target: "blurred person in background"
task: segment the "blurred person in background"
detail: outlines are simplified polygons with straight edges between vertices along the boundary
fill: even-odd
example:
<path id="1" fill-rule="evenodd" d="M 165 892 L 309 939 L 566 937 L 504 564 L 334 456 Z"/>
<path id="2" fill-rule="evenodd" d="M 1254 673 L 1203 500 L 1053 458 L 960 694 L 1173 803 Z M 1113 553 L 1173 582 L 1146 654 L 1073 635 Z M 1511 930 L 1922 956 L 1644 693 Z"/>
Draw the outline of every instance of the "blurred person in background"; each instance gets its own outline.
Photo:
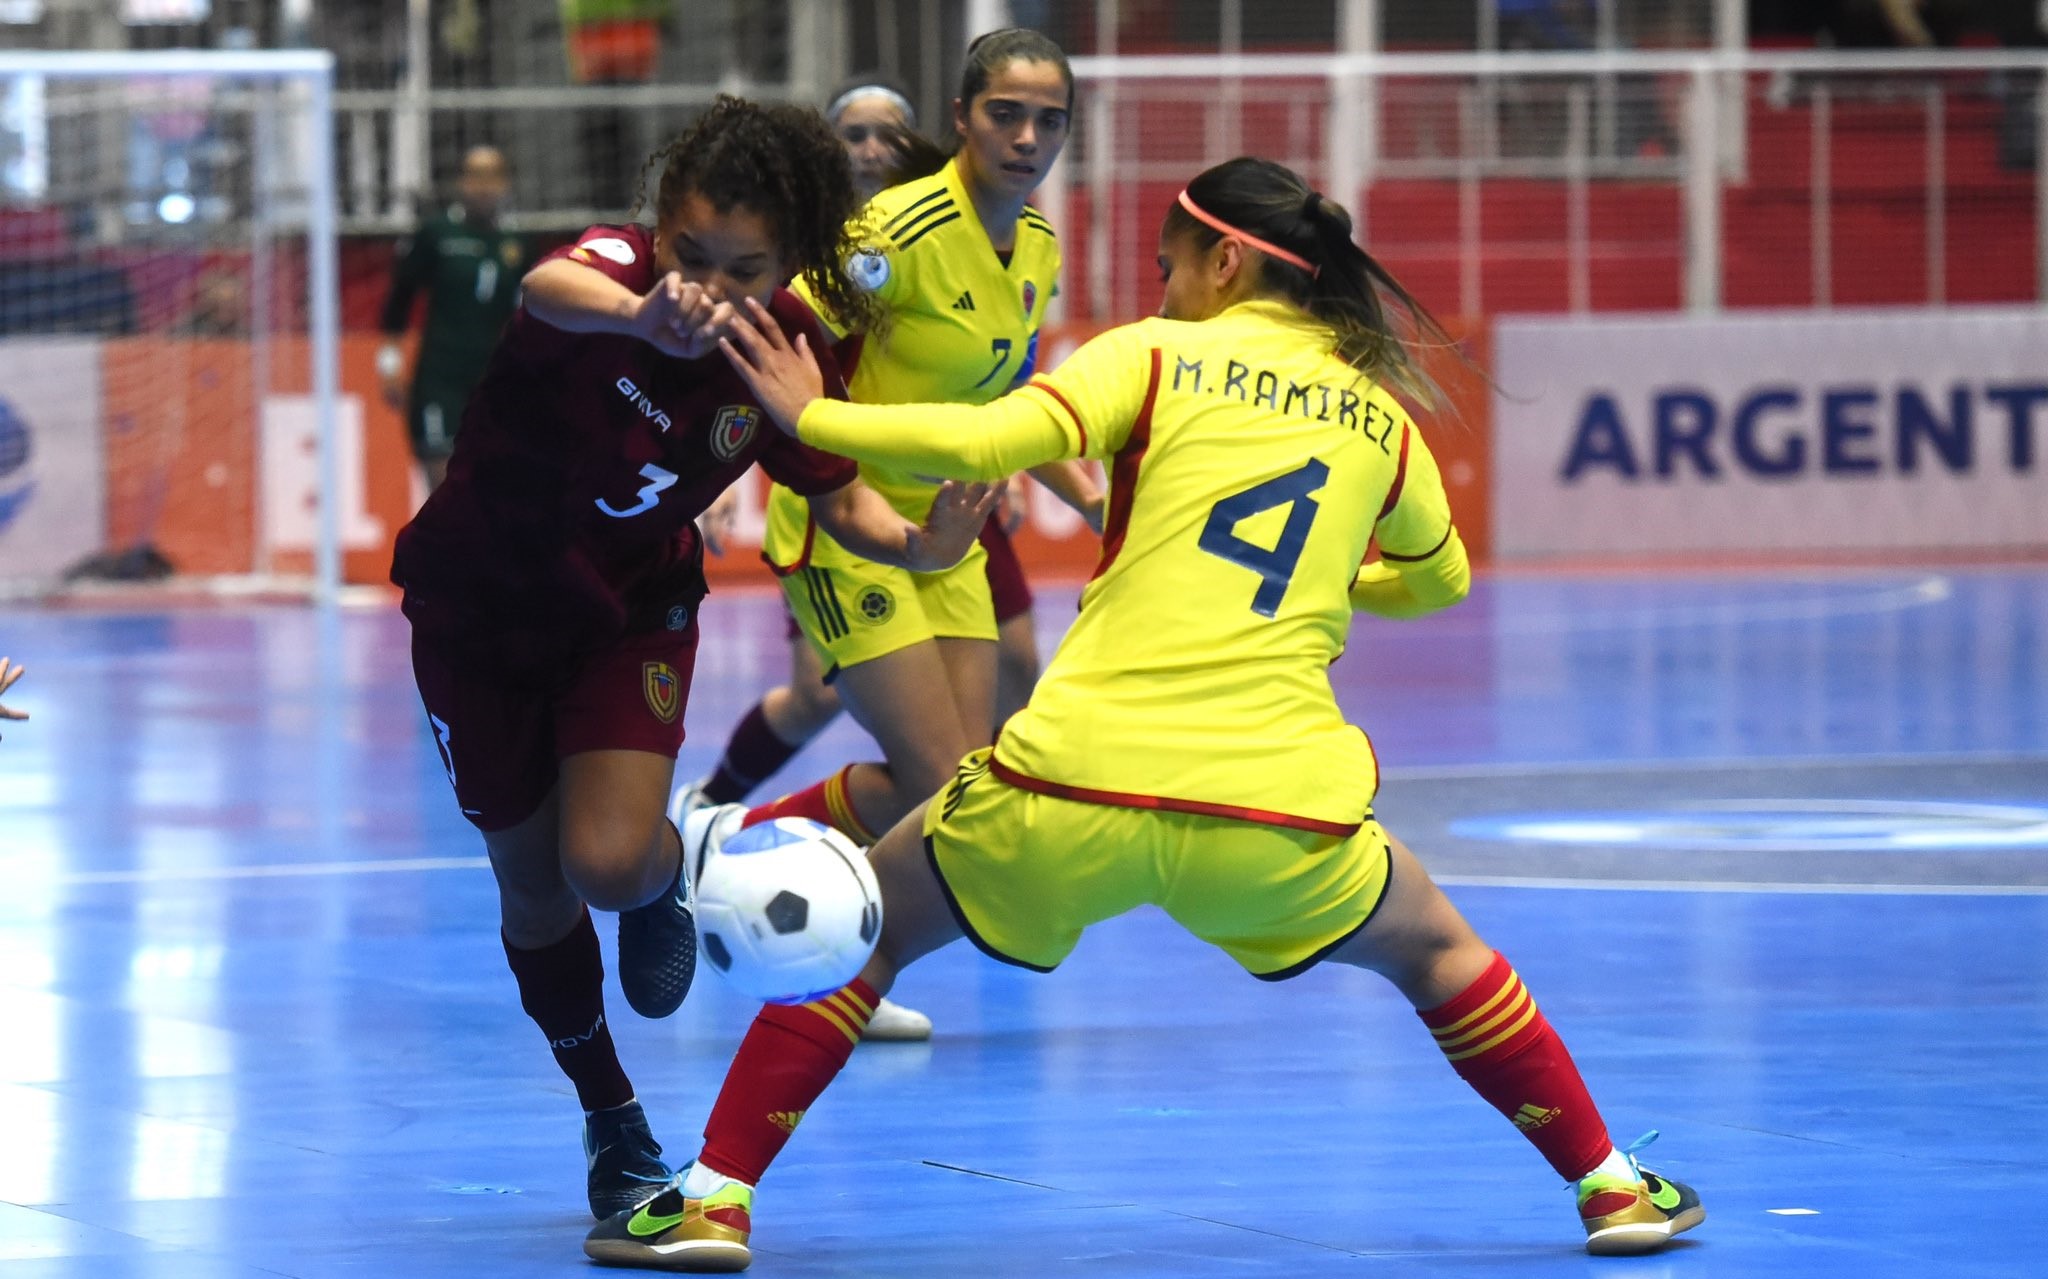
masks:
<path id="1" fill-rule="evenodd" d="M 247 336 L 250 328 L 250 298 L 246 284 L 239 274 L 227 267 L 212 267 L 203 272 L 195 285 L 190 306 L 172 329 L 173 335 L 197 338 L 230 338 Z"/>
<path id="2" fill-rule="evenodd" d="M 1829 44 L 1837 48 L 1907 48 L 1954 47 L 1972 15 L 1972 0 L 1791 0 L 1782 6 L 1782 20 L 1796 33 L 1811 35 L 1827 34 Z"/>
<path id="3" fill-rule="evenodd" d="M 454 204 L 425 219 L 411 237 L 400 244 L 392 282 L 379 324 L 387 339 L 378 354 L 378 371 L 385 401 L 406 415 L 409 437 L 430 493 L 442 483 L 464 405 L 481 378 L 500 333 L 515 308 L 527 251 L 520 238 L 499 228 L 498 216 L 509 189 L 509 169 L 501 151 L 483 144 L 465 153 Z M 409 379 L 400 339 L 410 325 L 415 296 L 424 290 L 427 295 L 425 324 Z"/>
<path id="4" fill-rule="evenodd" d="M 2039 125 L 2037 102 L 2042 89 L 2041 72 L 2003 72 L 1993 77 L 1993 92 L 2002 105 L 1998 142 L 2000 164 L 2011 171 L 2032 171 L 2038 163 Z M 2048 46 L 2048 4 L 2040 0 L 1984 0 L 1984 14 L 1991 31 L 2002 47 L 2039 49 Z"/>
<path id="5" fill-rule="evenodd" d="M 945 159 L 944 153 L 915 133 L 918 121 L 906 89 L 900 83 L 880 72 L 864 72 L 848 79 L 836 91 L 823 112 L 847 150 L 863 200 L 870 199 L 888 186 L 936 171 Z"/>

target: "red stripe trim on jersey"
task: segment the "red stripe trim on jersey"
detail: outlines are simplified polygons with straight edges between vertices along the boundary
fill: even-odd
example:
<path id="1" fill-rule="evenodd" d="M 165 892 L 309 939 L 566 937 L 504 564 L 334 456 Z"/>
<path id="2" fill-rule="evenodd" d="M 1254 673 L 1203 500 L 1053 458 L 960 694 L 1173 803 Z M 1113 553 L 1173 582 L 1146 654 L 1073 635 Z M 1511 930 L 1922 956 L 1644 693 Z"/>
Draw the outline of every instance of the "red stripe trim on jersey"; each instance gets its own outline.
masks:
<path id="1" fill-rule="evenodd" d="M 785 578 L 802 571 L 811 561 L 817 527 L 815 518 L 807 511 L 804 541 L 798 557 L 794 562 L 786 566 L 776 564 L 764 547 L 759 555 L 777 578 Z"/>
<path id="2" fill-rule="evenodd" d="M 1385 519 L 1396 507 L 1404 486 L 1409 454 L 1409 436 L 1413 424 L 1404 424 L 1404 431 L 1399 450 L 1396 475 L 1377 519 Z"/>
<path id="3" fill-rule="evenodd" d="M 1144 455 L 1149 447 L 1153 413 L 1161 379 L 1162 351 L 1155 347 L 1150 352 L 1151 367 L 1148 388 L 1125 445 L 1117 451 L 1112 468 L 1109 509 L 1106 517 L 1101 556 L 1090 581 L 1098 579 L 1109 570 L 1122 548 L 1127 534 L 1135 493 L 1135 486 Z"/>
<path id="4" fill-rule="evenodd" d="M 1048 781 L 1015 771 L 991 755 L 990 772 L 1001 781 L 1018 789 L 1073 801 L 1122 808 L 1173 812 L 1238 820 L 1339 837 L 1349 837 L 1359 829 L 1363 821 L 1348 823 L 1331 822 L 1270 810 L 1201 801 L 1080 787 Z"/>
<path id="5" fill-rule="evenodd" d="M 1037 377 L 1026 383 L 1026 387 L 1044 392 L 1057 402 L 1071 418 L 1080 438 L 1082 456 L 1087 452 L 1087 430 L 1081 416 L 1066 397 L 1050 384 Z"/>
<path id="6" fill-rule="evenodd" d="M 1427 551 L 1418 555 L 1405 555 L 1393 553 L 1382 548 L 1380 557 L 1389 561 L 1404 563 L 1416 563 L 1430 559 L 1440 552 L 1447 544 L 1454 528 L 1454 524 L 1447 524 L 1446 531 L 1436 544 Z"/>

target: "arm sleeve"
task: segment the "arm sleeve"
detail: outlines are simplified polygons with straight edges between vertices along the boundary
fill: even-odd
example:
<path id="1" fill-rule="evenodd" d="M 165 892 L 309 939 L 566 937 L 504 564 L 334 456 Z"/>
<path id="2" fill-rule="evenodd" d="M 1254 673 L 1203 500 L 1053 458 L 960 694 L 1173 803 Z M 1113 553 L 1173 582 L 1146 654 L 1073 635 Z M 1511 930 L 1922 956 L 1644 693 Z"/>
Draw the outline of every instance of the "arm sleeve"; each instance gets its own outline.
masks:
<path id="1" fill-rule="evenodd" d="M 658 277 L 653 262 L 653 241 L 645 228 L 636 225 L 624 226 L 598 225 L 588 228 L 574 243 L 553 250 L 534 264 L 535 268 L 555 260 L 566 259 L 596 270 L 637 294 L 645 294 Z"/>
<path id="2" fill-rule="evenodd" d="M 1054 374 L 1040 375 L 1016 391 L 980 407 L 952 405 L 858 405 L 819 399 L 805 410 L 797 426 L 800 440 L 829 452 L 916 473 L 963 479 L 995 479 L 1055 460 L 1109 456 L 1129 438 L 1134 421 L 1149 404 L 1157 377 L 1158 357 L 1145 322 L 1109 331 L 1077 350 Z"/>
<path id="3" fill-rule="evenodd" d="M 423 224 L 417 232 L 399 245 L 390 288 L 379 321 L 379 329 L 387 335 L 402 335 L 409 327 L 414 299 L 419 290 L 431 276 L 436 249 L 436 239 L 429 224 Z"/>
<path id="4" fill-rule="evenodd" d="M 922 474 L 958 479 L 993 480 L 1058 458 L 1078 456 L 1077 441 L 1040 398 L 1019 393 L 976 407 L 945 404 L 901 405 L 863 405 L 828 399 L 815 400 L 798 421 L 798 438 L 806 445 L 858 460 Z"/>
<path id="5" fill-rule="evenodd" d="M 644 294 L 655 281 L 651 235 L 643 227 L 597 225 L 586 230 L 573 244 L 561 246 L 534 263 L 527 274 L 549 263 L 564 259 L 596 271 L 636 294 Z M 564 358 L 591 339 L 620 340 L 609 336 L 563 331 L 541 320 L 526 309 L 523 282 L 520 302 L 500 340 L 533 364 L 550 364 Z"/>
<path id="6" fill-rule="evenodd" d="M 1404 417 L 1402 444 L 1396 477 L 1375 532 L 1382 559 L 1361 569 L 1349 593 L 1354 609 L 1391 617 L 1415 617 L 1444 608 L 1464 598 L 1470 587 L 1470 564 L 1453 522 L 1439 469 L 1419 430 Z"/>

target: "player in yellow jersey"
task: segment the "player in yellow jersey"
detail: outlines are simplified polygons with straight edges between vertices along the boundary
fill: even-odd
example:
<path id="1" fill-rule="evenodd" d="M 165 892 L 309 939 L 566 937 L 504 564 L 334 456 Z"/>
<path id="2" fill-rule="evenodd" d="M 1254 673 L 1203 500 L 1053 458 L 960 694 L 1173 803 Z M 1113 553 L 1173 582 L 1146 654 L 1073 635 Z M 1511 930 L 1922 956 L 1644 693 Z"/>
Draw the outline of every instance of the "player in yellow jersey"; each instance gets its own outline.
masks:
<path id="1" fill-rule="evenodd" d="M 881 191 L 860 216 L 861 249 L 846 264 L 847 275 L 880 303 L 884 319 L 870 332 L 856 335 L 826 319 L 836 337 L 862 339 L 857 361 L 848 371 L 850 393 L 874 404 L 933 402 L 980 404 L 996 399 L 1029 374 L 1060 264 L 1053 228 L 1026 200 L 1058 157 L 1067 135 L 1074 86 L 1063 52 L 1033 30 L 1009 29 L 982 36 L 971 45 L 953 116 L 960 150 L 935 173 Z M 997 624 L 981 548 L 944 573 L 914 574 L 857 557 L 817 527 L 798 496 L 779 486 L 771 491 L 763 552 L 782 584 L 793 613 L 847 709 L 880 745 L 886 763 L 853 764 L 819 784 L 756 810 L 753 817 L 806 816 L 835 826 L 865 845 L 944 782 L 960 755 L 991 740 L 995 702 Z M 863 467 L 864 479 L 901 511 L 928 510 L 938 481 L 906 468 Z M 1085 513 L 1100 519 L 1100 497 L 1082 469 L 1061 462 L 1038 474 Z"/>
<path id="2" fill-rule="evenodd" d="M 595 1228 L 585 1252 L 601 1260 L 697 1271 L 746 1267 L 753 1186 L 846 1059 L 863 1018 L 905 965 L 963 936 L 1002 961 L 1042 971 L 1060 962 L 1086 926 L 1149 901 L 1265 979 L 1288 978 L 1326 959 L 1382 973 L 1409 999 L 1457 1072 L 1513 1122 L 1573 1189 L 1590 1252 L 1650 1252 L 1705 1219 L 1697 1194 L 1616 1148 L 1567 1050 L 1507 961 L 1480 939 L 1408 850 L 1373 819 L 1377 774 L 1365 734 L 1344 722 L 1327 677 L 1355 609 L 1405 616 L 1458 601 L 1470 575 L 1429 447 L 1389 388 L 1425 389 L 1382 306 L 1389 296 L 1438 337 L 1426 314 L 1350 237 L 1350 217 L 1278 164 L 1242 158 L 1199 174 L 1166 217 L 1159 246 L 1167 283 L 1161 317 L 1108 332 L 1022 391 L 984 408 L 830 405 L 813 363 L 758 315 L 726 348 L 776 422 L 816 447 L 932 474 L 994 476 L 1060 456 L 1111 460 L 1111 510 L 1101 566 L 1030 704 L 929 803 L 890 831 L 871 852 L 885 903 L 882 936 L 860 978 L 820 1001 L 762 1010 L 728 1073 L 695 1165 L 647 1204 Z M 715 831 L 725 816 L 708 809 L 694 821 Z M 1359 568 L 1374 540 L 1380 560 Z"/>

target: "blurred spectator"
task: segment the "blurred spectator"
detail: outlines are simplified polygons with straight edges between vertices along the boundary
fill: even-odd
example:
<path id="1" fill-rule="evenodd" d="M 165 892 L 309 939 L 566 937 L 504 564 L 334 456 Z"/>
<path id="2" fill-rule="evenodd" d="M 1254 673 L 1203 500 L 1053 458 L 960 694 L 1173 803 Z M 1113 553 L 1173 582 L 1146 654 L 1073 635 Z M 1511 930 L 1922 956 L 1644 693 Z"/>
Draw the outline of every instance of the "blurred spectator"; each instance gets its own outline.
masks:
<path id="1" fill-rule="evenodd" d="M 199 338 L 223 338 L 247 336 L 250 324 L 248 291 L 242 277 L 230 268 L 215 266 L 203 271 L 197 283 L 190 308 L 171 328 L 172 335 Z"/>
<path id="2" fill-rule="evenodd" d="M 1497 0 L 1498 44 L 1504 50 L 1573 50 L 1593 47 L 1593 14 L 1588 0 Z"/>
<path id="3" fill-rule="evenodd" d="M 405 412 L 412 445 L 431 492 L 442 480 L 464 405 L 482 375 L 500 331 L 513 312 L 528 253 L 522 241 L 498 226 L 498 214 L 509 187 L 509 171 L 503 155 L 493 146 L 477 146 L 465 154 L 456 203 L 424 221 L 409 241 L 402 243 L 380 326 L 388 338 L 377 359 L 386 402 Z M 409 382 L 398 338 L 408 329 L 415 295 L 424 289 L 428 296 L 425 326 Z"/>
<path id="4" fill-rule="evenodd" d="M 1788 28 L 1798 34 L 1828 36 L 1827 42 L 1838 48 L 1899 48 L 1952 47 L 1957 43 L 1971 16 L 1972 0 L 1792 0 L 1781 9 Z"/>
<path id="5" fill-rule="evenodd" d="M 2037 102 L 2043 87 L 2040 72 L 2016 72 L 1995 77 L 1994 91 L 2002 104 L 1998 143 L 2000 162 L 2007 169 L 2031 172 L 2037 165 L 2040 127 Z M 2039 0 L 1983 0 L 1985 20 L 2001 46 L 2023 48 L 2048 48 L 2048 11 Z"/>

